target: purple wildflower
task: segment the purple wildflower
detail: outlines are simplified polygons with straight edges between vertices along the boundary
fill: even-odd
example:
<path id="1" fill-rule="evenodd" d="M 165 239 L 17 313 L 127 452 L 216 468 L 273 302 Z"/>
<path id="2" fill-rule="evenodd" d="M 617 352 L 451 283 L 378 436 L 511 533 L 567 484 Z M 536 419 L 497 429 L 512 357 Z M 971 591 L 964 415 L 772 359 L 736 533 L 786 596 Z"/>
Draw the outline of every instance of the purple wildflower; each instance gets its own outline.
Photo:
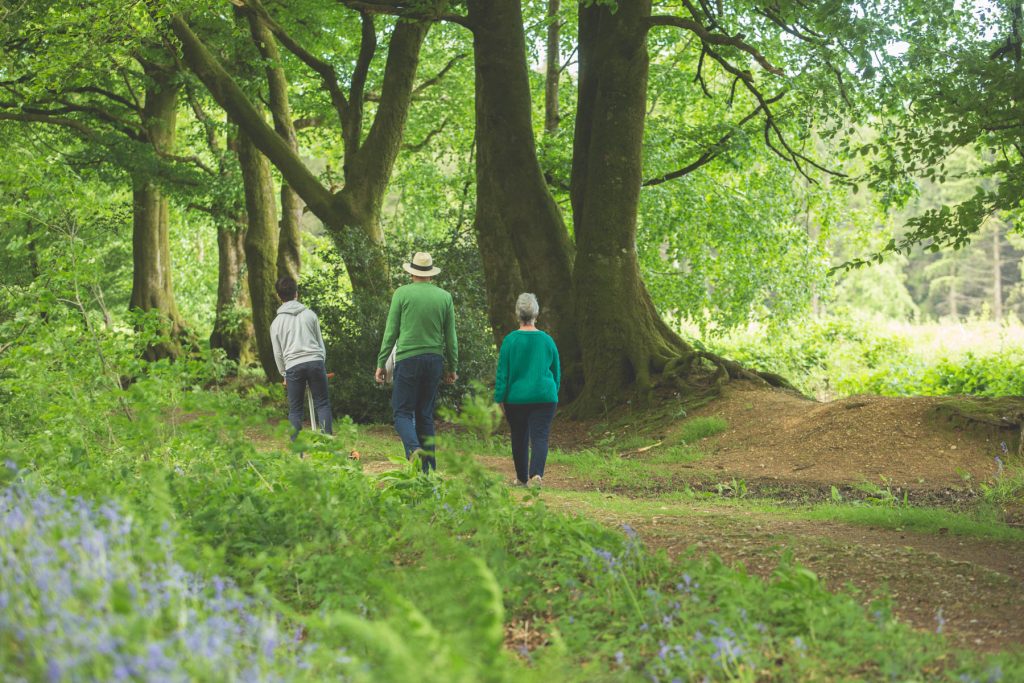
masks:
<path id="1" fill-rule="evenodd" d="M 712 656 L 712 660 L 716 662 L 729 662 L 733 661 L 743 654 L 743 650 L 741 646 L 730 639 L 719 637 L 713 637 L 712 642 L 716 649 Z"/>

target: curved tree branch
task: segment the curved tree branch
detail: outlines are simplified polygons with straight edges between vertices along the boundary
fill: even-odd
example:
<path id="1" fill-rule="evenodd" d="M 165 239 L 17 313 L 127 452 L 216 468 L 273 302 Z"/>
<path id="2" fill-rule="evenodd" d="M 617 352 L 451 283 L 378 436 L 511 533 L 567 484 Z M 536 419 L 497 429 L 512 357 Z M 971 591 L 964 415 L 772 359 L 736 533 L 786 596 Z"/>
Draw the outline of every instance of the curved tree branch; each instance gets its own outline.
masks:
<path id="1" fill-rule="evenodd" d="M 724 152 L 726 143 L 747 123 L 762 111 L 763 107 L 759 104 L 756 108 L 737 123 L 734 127 L 700 155 L 697 160 L 678 170 L 647 180 L 642 183 L 644 187 L 657 185 L 675 179 L 683 177 L 712 161 Z M 784 95 L 779 95 L 767 101 L 770 104 L 776 102 Z"/>
<path id="2" fill-rule="evenodd" d="M 257 13 L 277 39 L 295 56 L 320 76 L 322 83 L 329 94 L 333 105 L 338 115 L 340 123 L 344 128 L 348 114 L 349 104 L 339 84 L 338 78 L 333 66 L 311 53 L 300 44 L 279 24 L 271 17 L 269 13 L 259 0 L 237 0 L 247 8 Z"/>
<path id="3" fill-rule="evenodd" d="M 650 17 L 649 26 L 670 26 L 684 29 L 690 31 L 699 37 L 705 44 L 728 46 L 735 48 L 749 55 L 765 70 L 775 75 L 784 76 L 784 71 L 770 63 L 756 48 L 743 40 L 743 34 L 731 36 L 721 33 L 712 32 L 696 20 L 673 16 L 659 15 Z"/>
<path id="4" fill-rule="evenodd" d="M 178 14 L 169 18 L 170 27 L 181 43 L 183 57 L 186 64 L 207 88 L 218 103 L 258 146 L 280 171 L 290 185 L 318 215 L 326 216 L 334 213 L 333 196 L 306 167 L 298 155 L 281 136 L 268 125 L 260 111 L 250 102 L 242 90 L 193 31 L 185 19 Z"/>

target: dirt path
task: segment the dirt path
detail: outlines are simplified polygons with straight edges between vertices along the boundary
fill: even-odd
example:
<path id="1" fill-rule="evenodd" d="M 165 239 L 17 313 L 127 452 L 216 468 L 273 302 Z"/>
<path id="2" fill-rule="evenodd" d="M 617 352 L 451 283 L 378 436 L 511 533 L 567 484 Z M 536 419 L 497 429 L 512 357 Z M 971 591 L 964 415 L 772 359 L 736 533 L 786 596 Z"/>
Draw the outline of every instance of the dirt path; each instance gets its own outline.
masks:
<path id="1" fill-rule="evenodd" d="M 725 387 L 722 397 L 693 414 L 721 416 L 728 422 L 729 430 L 701 445 L 709 455 L 701 464 L 737 477 L 771 479 L 786 483 L 838 485 L 885 481 L 902 490 L 929 490 L 958 488 L 990 480 L 999 472 L 998 455 L 1004 461 L 1019 452 L 1020 410 L 1024 410 L 1024 401 L 987 402 L 983 400 L 940 397 L 902 397 L 860 396 L 827 403 L 813 402 L 790 393 L 738 381 Z"/>
<path id="2" fill-rule="evenodd" d="M 624 500 L 620 494 L 586 492 L 588 496 L 572 495 L 584 489 L 563 465 L 551 464 L 546 473 L 542 498 L 553 508 L 572 514 L 584 514 L 616 528 L 627 522 L 636 529 L 648 547 L 665 550 L 670 555 L 716 553 L 729 564 L 743 563 L 751 574 L 770 577 L 783 550 L 791 550 L 796 561 L 816 572 L 832 591 L 851 583 L 868 603 L 877 589 L 886 589 L 891 597 L 896 615 L 918 628 L 933 631 L 940 628 L 953 643 L 973 649 L 989 651 L 1024 646 L 1024 544 L 890 530 L 842 523 L 787 519 L 764 512 L 731 506 L 714 506 L 697 501 L 677 502 L 629 499 L 630 513 L 610 511 L 622 507 L 603 503 Z M 510 458 L 480 457 L 479 461 L 510 479 L 514 476 Z"/>
<path id="3" fill-rule="evenodd" d="M 706 454 L 697 464 L 654 461 L 644 473 L 609 492 L 605 481 L 585 476 L 552 456 L 545 473 L 544 502 L 568 513 L 587 515 L 616 528 L 629 522 L 648 546 L 673 555 L 716 553 L 728 563 L 743 563 L 752 574 L 771 576 L 781 552 L 791 551 L 795 560 L 816 572 L 831 590 L 852 584 L 866 604 L 879 589 L 887 590 L 898 616 L 921 630 L 942 630 L 953 643 L 980 651 L 1024 647 L 1024 544 L 901 531 L 834 522 L 806 521 L 741 505 L 717 505 L 698 498 L 668 502 L 655 495 L 689 487 L 706 490 L 717 482 L 743 480 L 750 494 L 801 500 L 827 499 L 833 485 L 846 495 L 865 482 L 882 485 L 899 498 L 906 492 L 911 503 L 957 508 L 973 504 L 980 483 L 991 481 L 999 472 L 998 456 L 1008 463 L 1020 458 L 1020 431 L 1024 402 L 964 399 L 859 397 L 823 404 L 747 382 L 730 383 L 721 398 L 687 416 L 722 416 L 729 427 L 722 433 L 689 445 Z M 671 447 L 680 443 L 678 408 L 675 413 L 643 422 L 620 419 L 620 435 L 611 420 L 602 425 L 556 420 L 552 443 L 566 451 L 589 447 L 608 456 L 615 448 L 594 443 L 642 433 L 646 442 Z M 383 427 L 362 432 L 365 471 L 380 472 L 394 467 L 382 454 L 399 450 L 392 430 Z M 509 480 L 514 476 L 510 457 L 474 454 L 480 462 Z M 659 454 L 653 446 L 627 454 L 633 463 Z M 1024 520 L 1024 510 L 1007 510 L 1008 518 Z"/>

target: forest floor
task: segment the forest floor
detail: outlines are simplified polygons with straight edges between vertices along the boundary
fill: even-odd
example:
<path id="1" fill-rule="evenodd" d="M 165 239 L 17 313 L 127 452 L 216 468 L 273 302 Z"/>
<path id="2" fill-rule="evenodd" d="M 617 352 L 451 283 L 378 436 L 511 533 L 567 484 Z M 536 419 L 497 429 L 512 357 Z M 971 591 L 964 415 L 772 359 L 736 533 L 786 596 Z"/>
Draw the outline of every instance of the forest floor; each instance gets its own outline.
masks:
<path id="1" fill-rule="evenodd" d="M 1003 466 L 1019 467 L 1020 417 L 1024 402 L 965 399 L 858 397 L 822 405 L 791 393 L 735 382 L 717 400 L 696 409 L 614 415 L 588 423 L 557 420 L 540 500 L 553 508 L 588 516 L 615 528 L 629 523 L 649 547 L 672 555 L 716 553 L 726 564 L 743 564 L 750 573 L 769 578 L 785 552 L 817 574 L 831 590 L 851 589 L 866 603 L 885 593 L 898 617 L 921 629 L 942 631 L 956 646 L 985 651 L 1024 647 L 1024 514 L 1019 507 L 985 508 L 985 491 L 996 487 Z M 360 428 L 355 444 L 366 471 L 381 472 L 394 466 L 386 457 L 401 448 L 389 426 Z M 470 454 L 511 481 L 514 475 L 506 440 L 481 440 L 455 433 L 442 447 Z"/>

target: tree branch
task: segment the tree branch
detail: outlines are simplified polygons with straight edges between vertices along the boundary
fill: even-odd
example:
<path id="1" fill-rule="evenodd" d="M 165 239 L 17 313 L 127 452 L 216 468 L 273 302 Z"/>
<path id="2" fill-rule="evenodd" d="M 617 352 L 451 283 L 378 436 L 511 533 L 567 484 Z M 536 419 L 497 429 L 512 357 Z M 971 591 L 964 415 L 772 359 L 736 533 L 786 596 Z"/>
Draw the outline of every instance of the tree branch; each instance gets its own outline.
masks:
<path id="1" fill-rule="evenodd" d="M 432 77 L 419 84 L 414 88 L 413 93 L 414 97 L 420 94 L 426 89 L 439 83 L 451 69 L 455 66 L 457 62 L 467 57 L 469 53 L 458 53 L 450 59 L 440 71 Z"/>
<path id="2" fill-rule="evenodd" d="M 473 29 L 467 16 L 451 13 L 422 11 L 421 5 L 393 0 L 340 0 L 341 4 L 351 9 L 367 13 L 397 16 L 413 20 L 436 22 L 437 21 L 445 21 L 458 24 L 466 28 Z"/>
<path id="3" fill-rule="evenodd" d="M 365 88 L 368 72 L 377 48 L 376 32 L 372 15 L 367 12 L 361 12 L 361 35 L 359 52 L 351 81 L 347 122 L 343 130 L 346 154 L 353 153 L 357 151 L 362 141 L 363 107 Z"/>
<path id="4" fill-rule="evenodd" d="M 395 158 L 399 152 L 413 90 L 420 49 L 429 27 L 429 23 L 399 21 L 392 32 L 382 82 L 380 101 L 372 124 L 364 142 L 352 159 L 346 154 L 345 176 L 347 181 L 357 178 L 368 187 L 382 188 L 386 186 Z"/>
<path id="5" fill-rule="evenodd" d="M 113 92 L 111 92 L 97 86 L 87 86 L 70 89 L 64 92 L 79 93 L 89 93 L 99 95 L 123 106 L 141 115 L 142 109 L 137 102 L 134 102 Z"/>
<path id="6" fill-rule="evenodd" d="M 181 42 L 182 54 L 186 64 L 204 84 L 218 103 L 245 132 L 279 170 L 292 188 L 296 191 L 317 215 L 323 218 L 334 213 L 333 196 L 305 166 L 296 152 L 266 122 L 262 114 L 247 98 L 244 92 L 210 52 L 184 19 L 179 14 L 169 18 L 170 28 Z"/>
<path id="7" fill-rule="evenodd" d="M 329 94 L 342 126 L 345 125 L 348 107 L 348 102 L 339 84 L 338 78 L 333 66 L 312 54 L 290 36 L 284 28 L 273 19 L 259 0 L 233 0 L 237 3 L 242 1 L 244 6 L 256 12 L 277 39 L 294 55 L 320 76 L 325 88 Z"/>
<path id="8" fill-rule="evenodd" d="M 764 69 L 773 74 L 781 76 L 785 75 L 783 70 L 773 65 L 754 47 L 743 40 L 743 34 L 738 34 L 734 36 L 709 31 L 706 27 L 694 20 L 675 16 L 657 15 L 649 18 L 648 22 L 650 26 L 671 26 L 688 30 L 695 34 L 706 44 L 730 46 L 748 54 Z"/>
<path id="9" fill-rule="evenodd" d="M 408 152 L 417 153 L 427 146 L 431 140 L 443 131 L 449 123 L 449 118 L 446 117 L 441 123 L 441 124 L 430 131 L 427 134 L 419 143 L 408 143 L 403 145 L 403 149 Z"/>
<path id="10" fill-rule="evenodd" d="M 43 123 L 65 127 L 76 131 L 88 138 L 94 138 L 98 137 L 98 133 L 87 125 L 79 121 L 65 117 L 53 116 L 42 114 L 36 114 L 25 112 L 20 112 L 0 111 L 0 120 L 6 120 Z"/>
<path id="11" fill-rule="evenodd" d="M 770 106 L 785 94 L 785 89 L 773 98 L 766 98 L 754 82 L 753 75 L 748 71 L 739 69 L 710 47 L 704 46 L 707 52 L 723 69 L 737 78 L 742 82 L 747 90 L 756 100 L 764 112 L 765 118 L 765 141 L 769 149 L 785 160 L 790 161 L 805 178 L 812 182 L 817 182 L 804 170 L 802 162 L 807 164 L 823 172 L 836 177 L 848 177 L 844 173 L 827 168 L 805 155 L 794 150 L 779 127 Z M 776 138 L 785 150 L 785 154 L 773 144 L 771 138 L 771 133 L 775 134 Z"/>
<path id="12" fill-rule="evenodd" d="M 683 177 L 705 165 L 721 155 L 725 148 L 725 144 L 747 123 L 762 111 L 763 107 L 759 105 L 736 124 L 733 129 L 726 133 L 708 149 L 704 151 L 698 159 L 678 170 L 642 182 L 643 187 L 654 186 L 675 179 Z M 767 102 L 772 103 L 779 100 L 783 95 L 779 95 Z"/>

